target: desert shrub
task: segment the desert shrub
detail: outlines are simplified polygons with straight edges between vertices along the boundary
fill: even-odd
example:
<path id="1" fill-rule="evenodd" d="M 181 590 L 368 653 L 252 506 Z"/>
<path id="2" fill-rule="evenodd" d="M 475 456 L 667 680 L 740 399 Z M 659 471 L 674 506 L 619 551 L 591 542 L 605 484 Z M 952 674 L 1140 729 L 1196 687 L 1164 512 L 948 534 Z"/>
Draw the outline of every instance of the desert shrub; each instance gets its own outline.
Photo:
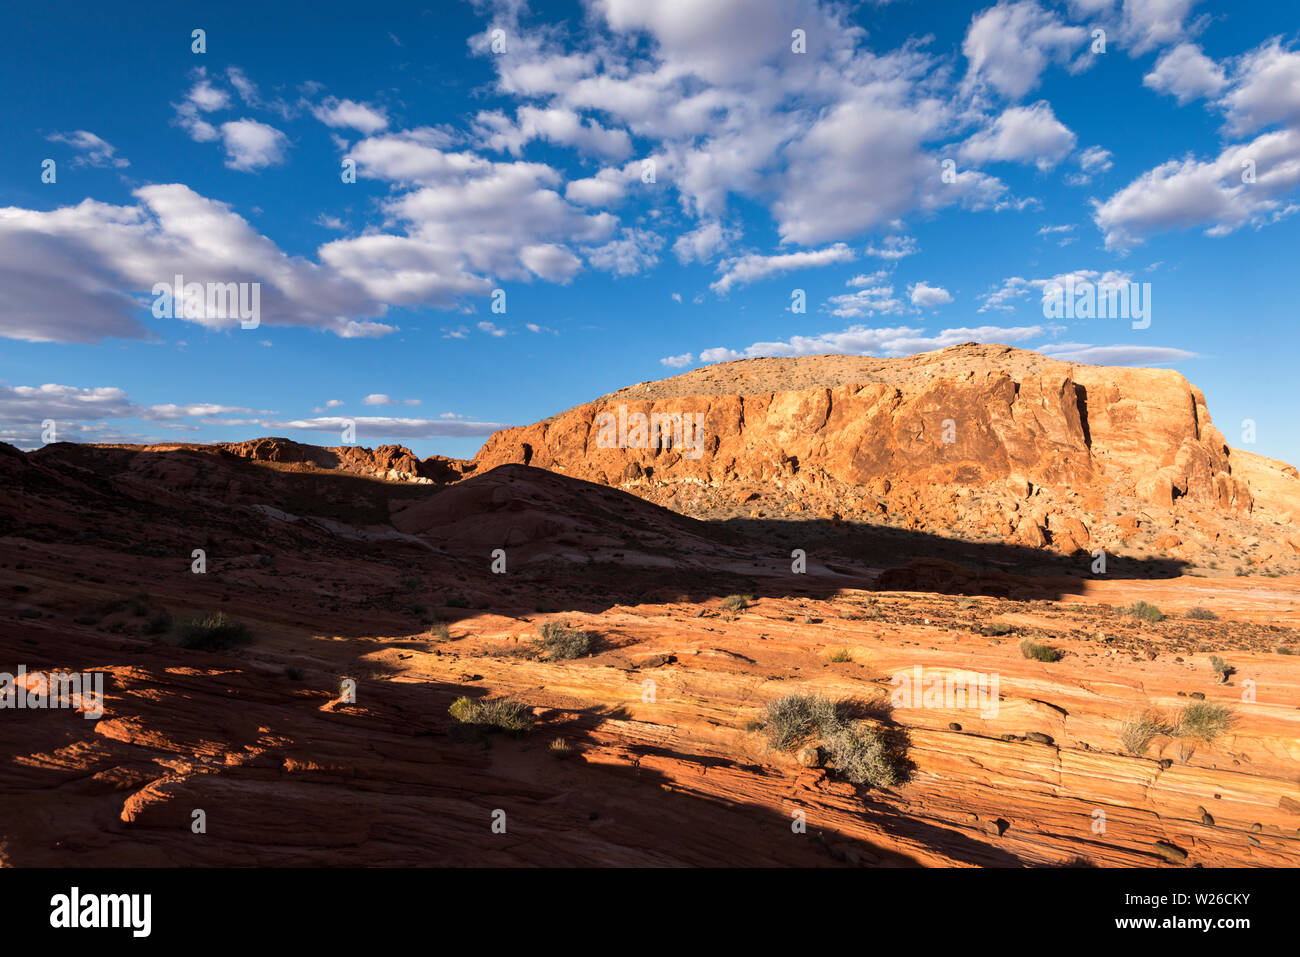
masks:
<path id="1" fill-rule="evenodd" d="M 513 734 L 521 734 L 531 729 L 533 721 L 530 709 L 523 703 L 511 698 L 500 698 L 488 700 L 476 700 L 461 696 L 454 701 L 449 709 L 450 716 L 459 724 L 475 726 L 491 730 L 500 730 Z"/>
<path id="2" fill-rule="evenodd" d="M 590 654 L 595 646 L 597 637 L 593 632 L 577 630 L 554 620 L 541 625 L 540 632 L 543 656 L 549 660 L 565 660 L 578 658 Z"/>
<path id="3" fill-rule="evenodd" d="M 1159 622 L 1165 617 L 1158 607 L 1145 601 L 1137 601 L 1125 609 L 1126 613 L 1132 616 L 1151 623 Z"/>
<path id="4" fill-rule="evenodd" d="M 1233 670 L 1222 657 L 1215 655 L 1211 655 L 1209 660 L 1212 668 L 1222 679 L 1226 680 Z"/>
<path id="5" fill-rule="evenodd" d="M 1226 731 L 1235 718 L 1230 709 L 1224 706 L 1198 701 L 1185 706 L 1180 713 L 1176 730 L 1177 736 L 1199 740 L 1210 743 Z"/>
<path id="6" fill-rule="evenodd" d="M 1129 753 L 1140 756 L 1145 754 L 1152 739 L 1159 735 L 1169 735 L 1175 731 L 1158 711 L 1148 710 L 1125 719 L 1120 730 L 1121 743 Z"/>
<path id="7" fill-rule="evenodd" d="M 433 622 L 429 628 L 429 634 L 431 638 L 444 641 L 449 639 L 450 636 L 448 624 L 444 622 Z"/>
<path id="8" fill-rule="evenodd" d="M 1195 620 L 1201 620 L 1216 621 L 1220 618 L 1216 613 L 1211 610 L 1200 607 L 1196 607 L 1189 609 L 1186 613 L 1186 617 Z"/>
<path id="9" fill-rule="evenodd" d="M 1035 643 L 1027 638 L 1020 643 L 1020 651 L 1025 658 L 1046 662 L 1055 662 L 1061 658 L 1061 652 L 1049 646 Z"/>
<path id="10" fill-rule="evenodd" d="M 828 651 L 826 656 L 828 661 L 834 663 L 845 663 L 853 661 L 851 652 L 846 648 L 833 649 Z"/>
<path id="11" fill-rule="evenodd" d="M 823 696 L 790 693 L 767 704 L 763 726 L 771 746 L 779 750 L 789 751 L 813 738 L 819 739 L 836 773 L 852 783 L 883 787 L 896 784 L 902 775 L 900 758 L 890 747 L 882 734 L 866 722 L 849 720 L 845 702 L 834 702 Z"/>
<path id="12" fill-rule="evenodd" d="M 900 777 L 897 760 L 880 733 L 863 722 L 841 723 L 823 738 L 823 744 L 837 773 L 852 783 L 883 787 L 891 786 L 897 783 Z"/>
<path id="13" fill-rule="evenodd" d="M 747 608 L 753 600 L 753 595 L 748 595 L 732 594 L 724 598 L 721 603 L 722 610 L 733 612 L 738 612 Z"/>
<path id="14" fill-rule="evenodd" d="M 779 750 L 787 750 L 817 734 L 832 730 L 839 722 L 836 705 L 829 699 L 821 696 L 798 694 L 789 694 L 776 699 L 767 705 L 764 724 L 764 728 L 771 746 Z"/>
<path id="15" fill-rule="evenodd" d="M 251 631 L 245 624 L 227 617 L 222 611 L 184 622 L 177 627 L 175 632 L 181 647 L 189 649 L 204 650 L 227 650 L 252 640 Z"/>
<path id="16" fill-rule="evenodd" d="M 172 628 L 172 620 L 170 615 L 165 612 L 162 612 L 152 617 L 145 626 L 143 630 L 145 634 L 164 634 Z"/>

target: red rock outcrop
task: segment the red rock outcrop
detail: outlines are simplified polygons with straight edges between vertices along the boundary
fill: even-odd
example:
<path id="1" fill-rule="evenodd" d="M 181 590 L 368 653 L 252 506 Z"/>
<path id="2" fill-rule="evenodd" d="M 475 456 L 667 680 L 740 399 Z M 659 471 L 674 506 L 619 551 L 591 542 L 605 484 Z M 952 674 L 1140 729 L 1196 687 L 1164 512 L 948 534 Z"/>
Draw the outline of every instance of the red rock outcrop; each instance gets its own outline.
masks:
<path id="1" fill-rule="evenodd" d="M 242 442 L 203 444 L 174 443 L 145 446 L 108 446 L 163 452 L 184 449 L 229 455 L 254 461 L 289 467 L 296 466 L 338 471 L 397 482 L 444 484 L 462 479 L 467 471 L 472 471 L 472 464 L 441 456 L 433 456 L 421 459 L 405 446 L 387 445 L 371 448 L 353 445 L 348 446 L 324 447 L 304 444 L 280 437 L 265 437 Z"/>
<path id="2" fill-rule="evenodd" d="M 491 436 L 473 461 L 481 471 L 503 463 L 522 463 L 613 486 L 692 515 L 839 516 L 1075 552 L 1129 540 L 1116 524 L 1125 510 L 1156 509 L 1165 532 L 1184 519 L 1207 526 L 1203 535 L 1181 528 L 1180 539 L 1202 546 L 1217 537 L 1216 524 L 1250 519 L 1255 503 L 1248 467 L 1235 471 L 1236 456 L 1211 421 L 1204 395 L 1176 371 L 1076 365 L 1010 347 L 968 344 L 900 359 L 831 356 L 742 360 L 630 387 L 529 426 L 506 429 Z M 1300 478 L 1271 471 L 1267 525 L 1300 502 Z"/>

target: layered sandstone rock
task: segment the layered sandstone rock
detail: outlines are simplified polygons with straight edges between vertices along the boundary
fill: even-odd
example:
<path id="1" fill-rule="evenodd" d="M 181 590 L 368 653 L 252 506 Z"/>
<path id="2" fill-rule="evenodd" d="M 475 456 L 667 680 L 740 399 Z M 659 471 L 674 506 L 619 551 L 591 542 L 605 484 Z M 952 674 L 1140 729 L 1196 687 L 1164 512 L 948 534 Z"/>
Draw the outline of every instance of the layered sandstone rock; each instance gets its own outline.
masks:
<path id="1" fill-rule="evenodd" d="M 929 483 L 976 485 L 1022 473 L 1035 483 L 1088 483 L 1095 473 L 1069 374 L 1052 373 L 1017 382 L 1004 373 L 990 371 L 956 380 L 934 379 L 912 392 L 881 382 L 751 394 L 626 398 L 618 395 L 580 406 L 550 420 L 493 434 L 475 459 L 481 469 L 514 461 L 608 484 L 620 484 L 629 476 L 649 476 L 658 481 L 696 481 L 712 485 L 730 481 L 766 482 L 802 476 L 813 484 L 823 476 L 862 486 L 881 479 Z M 670 422 L 676 435 L 676 416 L 701 415 L 702 446 L 697 456 L 661 434 L 659 443 L 648 447 L 602 447 L 594 425 L 603 411 L 628 420 L 641 413 L 649 423 Z"/>
<path id="2" fill-rule="evenodd" d="M 836 356 L 754 359 L 706 367 L 677 377 L 630 387 L 534 424 L 500 431 L 489 438 L 474 461 L 480 471 L 505 463 L 526 464 L 617 487 L 689 514 L 716 517 L 730 508 L 734 514 L 826 515 L 991 537 L 1073 553 L 1099 541 L 1087 528 L 1101 521 L 1100 545 L 1125 539 L 1108 507 L 1155 508 L 1165 516 L 1158 524 L 1173 528 L 1179 509 L 1210 520 L 1249 518 L 1255 499 L 1247 474 L 1267 474 L 1273 508 L 1300 501 L 1300 478 L 1254 464 L 1235 472 L 1236 453 L 1212 424 L 1204 395 L 1176 371 L 1069 364 L 1010 347 L 967 344 L 900 359 Z M 599 424 L 618 421 L 617 443 Z M 676 427 L 698 421 L 698 435 Z"/>
<path id="3" fill-rule="evenodd" d="M 355 445 L 324 447 L 305 444 L 281 437 L 265 437 L 236 443 L 215 443 L 211 444 L 171 443 L 144 446 L 130 445 L 108 445 L 104 446 L 158 453 L 186 450 L 229 455 L 247 460 L 290 468 L 336 471 L 395 482 L 409 482 L 419 484 L 444 484 L 460 480 L 473 468 L 472 464 L 441 456 L 431 456 L 422 460 L 404 445 L 387 445 L 371 448 Z"/>
<path id="4" fill-rule="evenodd" d="M 462 474 L 453 460 L 438 456 L 422 460 L 407 448 L 399 445 L 384 445 L 373 449 L 357 446 L 321 447 L 306 445 L 283 438 L 270 437 L 239 443 L 222 443 L 217 447 L 233 455 L 263 462 L 305 464 L 327 469 L 337 469 L 359 474 L 373 475 L 391 481 L 408 481 L 420 483 L 445 483 L 460 478 Z"/>

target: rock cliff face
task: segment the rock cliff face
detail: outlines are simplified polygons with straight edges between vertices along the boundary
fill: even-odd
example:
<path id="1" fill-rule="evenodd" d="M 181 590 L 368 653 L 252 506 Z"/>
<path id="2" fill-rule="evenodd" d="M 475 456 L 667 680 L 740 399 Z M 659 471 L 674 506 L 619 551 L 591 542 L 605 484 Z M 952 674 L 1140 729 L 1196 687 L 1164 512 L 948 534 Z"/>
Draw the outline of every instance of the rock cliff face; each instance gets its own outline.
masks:
<path id="1" fill-rule="evenodd" d="M 766 481 L 800 475 L 822 474 L 846 483 L 866 485 L 879 479 L 978 485 L 1019 472 L 1039 483 L 1088 483 L 1095 472 L 1076 402 L 1074 383 L 1066 376 L 1039 376 L 1017 383 L 1005 374 L 990 373 L 957 380 L 935 380 L 913 393 L 882 383 L 738 395 L 599 400 L 533 426 L 501 431 L 490 438 L 476 460 L 484 466 L 517 461 L 615 484 L 644 474 L 660 481 L 696 480 L 709 484 L 731 481 Z M 667 439 L 652 447 L 601 448 L 594 428 L 598 414 L 625 408 L 627 419 L 701 414 L 702 452 L 696 459 Z"/>
<path id="2" fill-rule="evenodd" d="M 1123 542 L 1138 527 L 1121 521 L 1126 513 L 1157 510 L 1146 524 L 1167 530 L 1205 524 L 1205 535 L 1174 535 L 1178 540 L 1216 540 L 1215 522 L 1250 518 L 1257 502 L 1247 479 L 1235 471 L 1234 453 L 1212 423 L 1203 394 L 1176 371 L 1073 365 L 1009 347 L 968 344 L 897 360 L 839 356 L 742 360 L 623 390 L 535 424 L 493 434 L 474 461 L 480 471 L 505 463 L 522 463 L 613 486 L 698 517 L 738 514 L 849 518 L 1055 547 L 1064 551 Z M 1289 512 L 1300 499 L 1300 483 L 1275 475 L 1267 505 L 1271 517 Z M 676 425 L 698 423 L 697 435 Z"/>
<path id="3" fill-rule="evenodd" d="M 373 449 L 359 446 L 322 447 L 303 444 L 281 437 L 266 437 L 235 443 L 215 443 L 211 445 L 175 444 L 147 446 L 150 452 L 163 452 L 185 449 L 226 454 L 260 463 L 270 463 L 287 467 L 301 466 L 316 469 L 333 470 L 391 481 L 424 484 L 446 484 L 464 477 L 463 469 L 466 463 L 440 456 L 432 456 L 422 460 L 406 447 L 398 445 L 384 445 Z"/>
<path id="4" fill-rule="evenodd" d="M 1176 498 L 1187 497 L 1190 501 L 1249 514 L 1254 501 L 1247 481 L 1233 473 L 1233 453 L 1224 437 L 1212 423 L 1204 394 L 1178 373 L 1168 370 L 1074 367 L 1074 379 L 1081 407 L 1085 408 L 1094 461 L 1105 463 L 1108 472 L 1133 480 L 1138 498 L 1156 505 L 1171 505 Z"/>

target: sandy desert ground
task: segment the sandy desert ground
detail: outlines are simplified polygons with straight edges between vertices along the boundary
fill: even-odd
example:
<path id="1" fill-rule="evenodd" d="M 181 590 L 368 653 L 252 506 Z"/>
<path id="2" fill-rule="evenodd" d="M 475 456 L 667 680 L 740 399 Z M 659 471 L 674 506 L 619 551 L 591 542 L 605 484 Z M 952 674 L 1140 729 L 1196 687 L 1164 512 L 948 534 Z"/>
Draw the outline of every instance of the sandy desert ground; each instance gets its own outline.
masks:
<path id="1" fill-rule="evenodd" d="M 1291 517 L 1300 484 L 1293 467 L 1229 448 L 1210 424 L 1203 397 L 1175 373 L 1062 367 L 1029 353 L 959 347 L 870 370 L 839 357 L 776 368 L 733 363 L 604 400 L 700 407 L 717 442 L 697 461 L 669 449 L 598 449 L 576 440 L 590 407 L 492 437 L 476 460 L 419 459 L 399 447 L 322 449 L 271 439 L 230 446 L 0 448 L 0 659 L 37 671 L 104 671 L 106 700 L 98 721 L 68 710 L 12 710 L 0 726 L 0 861 L 9 866 L 324 865 L 1295 866 L 1300 863 L 1300 571 Z M 814 734 L 801 747 L 773 748 L 768 703 L 791 693 L 841 700 L 855 727 L 885 748 L 897 777 L 889 784 L 854 783 Z M 997 682 L 982 708 L 941 695 L 900 700 L 900 676 L 957 679 L 974 674 Z M 454 700 L 521 701 L 530 729 L 513 735 L 452 718 Z M 247 640 L 219 650 L 185 647 L 177 626 L 217 611 L 248 627 Z M 591 634 L 587 654 L 564 660 L 542 651 L 548 623 Z M 1200 705 L 1222 706 L 1223 725 L 1200 737 L 1179 716 Z M 1124 725 L 1145 712 L 1163 721 L 1134 754 Z M 955 450 L 931 440 L 947 417 L 961 418 Z M 1050 647 L 1058 660 L 1027 658 L 1024 642 Z M 1137 601 L 1159 608 L 1159 621 L 1132 612 Z M 1106 574 L 1090 570 L 1099 549 L 1110 560 Z"/>

